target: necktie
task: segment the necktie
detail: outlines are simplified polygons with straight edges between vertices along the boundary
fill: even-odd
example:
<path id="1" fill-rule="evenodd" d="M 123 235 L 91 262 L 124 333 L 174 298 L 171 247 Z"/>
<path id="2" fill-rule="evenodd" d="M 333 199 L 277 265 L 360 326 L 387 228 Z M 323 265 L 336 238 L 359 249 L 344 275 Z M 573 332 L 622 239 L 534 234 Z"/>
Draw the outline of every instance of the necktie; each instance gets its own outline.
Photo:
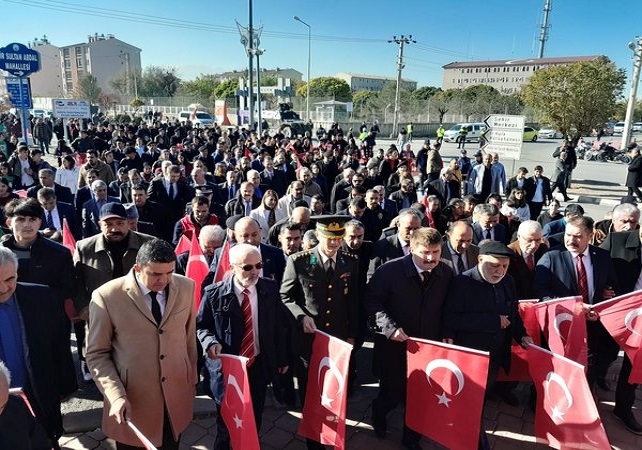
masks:
<path id="1" fill-rule="evenodd" d="M 169 190 L 169 194 L 168 192 L 169 198 L 173 200 L 175 196 L 174 186 L 173 183 L 170 183 Z"/>
<path id="2" fill-rule="evenodd" d="M 47 211 L 46 216 L 46 228 L 53 229 L 54 229 L 54 225 L 52 216 L 51 211 Z"/>
<path id="3" fill-rule="evenodd" d="M 458 275 L 466 271 L 463 259 L 464 255 L 462 254 L 457 254 L 458 259 L 457 264 L 457 269 Z"/>
<path id="4" fill-rule="evenodd" d="M 157 324 L 160 324 L 162 317 L 160 306 L 157 300 L 157 295 L 158 293 L 154 291 L 149 291 L 149 295 L 151 299 L 151 311 L 154 318 Z"/>
<path id="5" fill-rule="evenodd" d="M 491 230 L 490 229 L 486 229 L 485 234 L 485 239 L 491 240 L 492 238 L 491 234 Z"/>
<path id="6" fill-rule="evenodd" d="M 587 276 L 583 260 L 584 254 L 579 254 L 577 258 L 578 287 L 579 293 L 582 297 L 584 303 L 589 303 L 589 294 L 588 287 Z"/>
<path id="7" fill-rule="evenodd" d="M 275 213 L 274 209 L 270 209 L 269 211 L 268 220 L 268 226 L 271 227 L 276 223 Z"/>
<path id="8" fill-rule="evenodd" d="M 326 272 L 328 277 L 329 278 L 333 278 L 334 274 L 334 262 L 332 259 L 328 259 Z"/>
<path id="9" fill-rule="evenodd" d="M 250 202 L 244 201 L 245 205 L 245 216 L 249 216 L 251 211 L 251 206 Z"/>
<path id="10" fill-rule="evenodd" d="M 252 309 L 249 297 L 249 290 L 245 288 L 242 292 L 243 296 L 242 305 L 242 309 L 244 320 L 244 331 L 241 344 L 241 350 L 240 355 L 249 358 L 248 366 L 251 365 L 255 356 L 254 334 L 253 325 Z"/>
<path id="11" fill-rule="evenodd" d="M 230 186 L 229 189 L 228 200 L 230 200 L 234 198 L 234 191 L 232 186 Z"/>
<path id="12" fill-rule="evenodd" d="M 430 275 L 432 274 L 428 271 L 423 271 L 422 274 L 422 285 L 424 289 L 426 289 L 430 280 Z"/>
<path id="13" fill-rule="evenodd" d="M 531 254 L 527 256 L 526 262 L 527 266 L 530 272 L 534 270 L 535 263 L 534 265 L 534 256 L 535 255 Z"/>

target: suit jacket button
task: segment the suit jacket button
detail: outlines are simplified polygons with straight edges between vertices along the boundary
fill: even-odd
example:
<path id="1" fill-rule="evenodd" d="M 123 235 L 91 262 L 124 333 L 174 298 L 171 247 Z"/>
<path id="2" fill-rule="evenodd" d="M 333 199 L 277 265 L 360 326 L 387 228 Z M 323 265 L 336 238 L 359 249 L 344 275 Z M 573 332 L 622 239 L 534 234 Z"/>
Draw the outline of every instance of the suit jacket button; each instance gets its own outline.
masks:
<path id="1" fill-rule="evenodd" d="M 331 283 L 329 286 L 328 284 L 328 288 L 331 289 L 332 287 Z"/>
<path id="2" fill-rule="evenodd" d="M 161 382 L 165 382 L 166 378 L 164 377 L 162 377 L 161 380 Z"/>
<path id="3" fill-rule="evenodd" d="M 332 298 L 328 298 L 327 301 L 330 302 L 332 301 Z"/>
<path id="4" fill-rule="evenodd" d="M 327 309 L 326 314 L 330 314 L 331 312 L 332 311 L 328 310 Z"/>
<path id="5" fill-rule="evenodd" d="M 326 327 L 330 327 L 330 323 L 326 323 L 325 325 Z"/>
<path id="6" fill-rule="evenodd" d="M 163 330 L 161 329 L 159 329 L 158 332 L 159 334 L 163 334 Z"/>
<path id="7" fill-rule="evenodd" d="M 159 360 L 163 360 L 165 357 L 165 355 L 161 354 L 159 358 L 161 359 Z"/>

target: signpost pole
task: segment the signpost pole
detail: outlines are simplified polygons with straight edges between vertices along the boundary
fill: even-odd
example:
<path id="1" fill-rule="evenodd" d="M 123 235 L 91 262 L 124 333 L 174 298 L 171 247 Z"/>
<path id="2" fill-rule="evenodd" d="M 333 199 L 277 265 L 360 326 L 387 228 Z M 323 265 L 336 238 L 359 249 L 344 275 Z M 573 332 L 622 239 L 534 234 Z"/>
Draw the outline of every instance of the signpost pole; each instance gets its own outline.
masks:
<path id="1" fill-rule="evenodd" d="M 28 118 L 27 113 L 27 109 L 24 105 L 23 77 L 18 77 L 19 83 L 18 82 L 19 88 L 19 92 L 21 104 L 22 105 L 20 109 L 21 111 L 21 121 L 23 138 L 25 143 L 29 146 L 28 130 L 29 128 L 27 124 Z"/>

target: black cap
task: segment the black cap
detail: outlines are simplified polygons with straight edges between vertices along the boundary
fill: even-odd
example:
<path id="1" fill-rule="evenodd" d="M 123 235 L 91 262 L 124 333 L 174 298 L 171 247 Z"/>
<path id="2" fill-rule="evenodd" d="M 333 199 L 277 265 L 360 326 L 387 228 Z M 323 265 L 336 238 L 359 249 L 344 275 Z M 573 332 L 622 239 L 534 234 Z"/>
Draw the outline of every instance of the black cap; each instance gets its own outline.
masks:
<path id="1" fill-rule="evenodd" d="M 429 140 L 428 138 L 424 140 L 424 145 L 429 145 L 431 143 L 430 138 Z"/>
<path id="2" fill-rule="evenodd" d="M 321 215 L 314 217 L 316 224 L 316 230 L 318 235 L 328 238 L 343 238 L 345 235 L 345 223 L 351 219 L 351 217 L 347 215 Z"/>
<path id="3" fill-rule="evenodd" d="M 114 202 L 110 202 L 103 205 L 100 211 L 99 218 L 101 220 L 105 220 L 110 218 L 114 218 L 127 219 L 127 213 L 124 206 L 122 204 Z"/>
<path id="4" fill-rule="evenodd" d="M 504 244 L 500 242 L 494 241 L 489 241 L 482 244 L 479 248 L 479 255 L 490 255 L 498 257 L 511 257 L 515 256 L 515 252 L 509 248 Z"/>
<path id="5" fill-rule="evenodd" d="M 237 215 L 230 216 L 229 219 L 228 217 L 225 223 L 227 228 L 233 229 L 234 228 L 237 221 L 244 217 L 244 216 L 239 214 Z"/>
<path id="6" fill-rule="evenodd" d="M 481 151 L 477 151 L 474 155 L 474 157 L 482 157 L 483 155 Z"/>

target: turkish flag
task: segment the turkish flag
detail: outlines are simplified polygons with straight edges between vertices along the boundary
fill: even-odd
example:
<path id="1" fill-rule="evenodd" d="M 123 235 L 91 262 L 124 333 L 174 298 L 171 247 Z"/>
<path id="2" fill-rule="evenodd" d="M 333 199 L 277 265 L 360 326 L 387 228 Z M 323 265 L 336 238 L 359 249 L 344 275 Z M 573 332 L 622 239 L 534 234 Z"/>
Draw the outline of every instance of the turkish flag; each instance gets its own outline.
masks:
<path id="1" fill-rule="evenodd" d="M 225 388 L 220 408 L 220 412 L 230 436 L 231 445 L 233 449 L 254 450 L 260 450 L 257 430 L 254 415 L 247 370 L 248 358 L 234 355 L 225 355 L 220 355 Z"/>
<path id="2" fill-rule="evenodd" d="M 586 367 L 587 363 L 587 336 L 585 314 L 582 308 L 583 304 L 581 295 L 545 301 L 535 305 L 536 313 L 540 327 L 546 338 L 551 351 L 564 356 Z"/>
<path id="3" fill-rule="evenodd" d="M 72 255 L 74 254 L 76 245 L 76 241 L 73 235 L 70 231 L 66 217 L 65 219 L 64 217 L 62 227 L 62 245 L 69 249 Z"/>
<path id="4" fill-rule="evenodd" d="M 337 338 L 317 330 L 314 339 L 311 359 L 308 370 L 308 382 L 302 417 L 298 431 L 300 435 L 312 439 L 325 445 L 331 445 L 340 450 L 345 448 L 345 428 L 349 363 L 351 353 L 353 346 Z"/>
<path id="5" fill-rule="evenodd" d="M 410 338 L 407 342 L 407 394 L 405 423 L 408 427 L 453 450 L 464 450 L 477 448 L 479 439 L 490 354 L 472 349 L 433 341 Z"/>
<path id="6" fill-rule="evenodd" d="M 192 279 L 195 283 L 194 300 L 195 310 L 198 311 L 201 301 L 201 289 L 202 283 L 210 270 L 205 257 L 200 246 L 197 238 L 193 238 L 191 242 L 190 251 L 185 273 L 186 277 Z"/>
<path id="7" fill-rule="evenodd" d="M 510 373 L 507 374 L 501 366 L 497 377 L 497 381 L 531 381 L 530 374 L 528 369 L 527 352 L 522 346 L 513 340 L 511 344 L 511 354 Z M 538 345 L 540 344 L 540 330 L 535 311 L 533 307 L 539 300 L 535 299 L 519 300 L 518 310 L 528 335 L 533 338 L 534 342 Z"/>
<path id="8" fill-rule="evenodd" d="M 185 252 L 190 250 L 191 242 L 192 241 L 183 234 L 179 239 L 178 243 L 175 249 L 175 254 L 178 255 Z"/>
<path id="9" fill-rule="evenodd" d="M 135 425 L 131 420 L 127 420 L 126 422 L 129 427 L 134 433 L 141 443 L 142 443 L 145 450 L 158 450 L 153 444 Z"/>
<path id="10" fill-rule="evenodd" d="M 528 350 L 529 367 L 537 394 L 537 401 L 535 417 L 535 433 L 538 441 L 557 449 L 567 449 L 574 448 L 603 450 L 611 448 L 584 373 L 584 366 L 564 357 L 537 346 L 531 345 Z"/>
<path id="11" fill-rule="evenodd" d="M 625 351 L 632 363 L 632 371 L 628 381 L 632 384 L 638 384 L 642 383 L 642 358 L 641 354 L 642 340 L 642 318 L 638 317 L 642 315 L 642 290 L 640 290 L 599 303 L 593 306 L 593 310 L 598 312 L 601 322 L 609 333 L 623 350 Z"/>
<path id="12" fill-rule="evenodd" d="M 226 240 L 222 248 L 218 262 L 215 274 L 214 281 L 215 283 L 223 280 L 230 271 L 231 265 L 229 257 L 229 253 L 231 246 L 230 241 Z"/>

